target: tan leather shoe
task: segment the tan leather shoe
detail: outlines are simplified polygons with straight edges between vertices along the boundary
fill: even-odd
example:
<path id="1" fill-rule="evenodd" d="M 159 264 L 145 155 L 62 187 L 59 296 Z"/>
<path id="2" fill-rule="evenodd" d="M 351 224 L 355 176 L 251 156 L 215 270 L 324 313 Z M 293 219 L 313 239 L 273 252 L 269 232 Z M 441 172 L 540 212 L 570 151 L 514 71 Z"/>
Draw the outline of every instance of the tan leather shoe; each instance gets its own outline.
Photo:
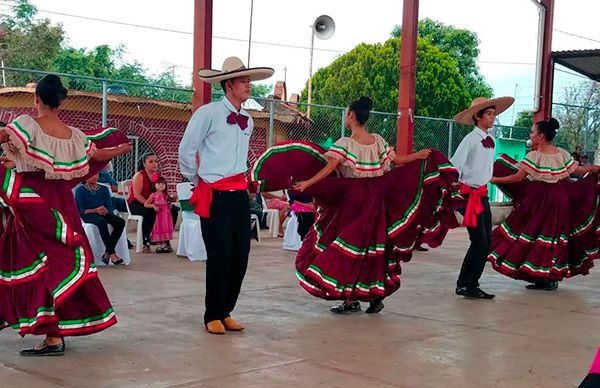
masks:
<path id="1" fill-rule="evenodd" d="M 207 331 L 212 334 L 216 334 L 221 335 L 226 333 L 225 328 L 222 322 L 218 320 L 214 320 L 207 323 L 206 326 Z"/>
<path id="2" fill-rule="evenodd" d="M 242 331 L 245 327 L 243 326 L 232 318 L 231 317 L 227 317 L 221 322 L 223 323 L 226 330 L 233 331 Z"/>

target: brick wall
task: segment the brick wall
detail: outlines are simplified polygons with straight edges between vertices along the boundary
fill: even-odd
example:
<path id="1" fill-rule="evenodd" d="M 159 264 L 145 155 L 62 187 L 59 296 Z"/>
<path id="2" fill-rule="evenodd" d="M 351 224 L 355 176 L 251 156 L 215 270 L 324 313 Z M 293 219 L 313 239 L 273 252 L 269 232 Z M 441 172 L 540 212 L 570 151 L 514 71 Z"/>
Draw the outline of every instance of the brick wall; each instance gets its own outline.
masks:
<path id="1" fill-rule="evenodd" d="M 183 180 L 178 168 L 178 148 L 185 130 L 187 122 L 171 120 L 151 119 L 136 117 L 109 115 L 107 125 L 124 131 L 128 135 L 138 136 L 146 142 L 155 152 L 159 161 L 161 172 L 172 187 Z M 95 129 L 99 127 L 101 122 L 101 115 L 93 112 L 61 111 L 60 117 L 66 124 L 84 130 Z M 249 159 L 250 165 L 266 150 L 267 128 L 255 128 L 250 141 Z M 11 108 L 10 110 L 4 109 L 0 111 L 0 120 L 8 122 L 23 114 L 35 115 L 35 110 L 23 108 Z"/>

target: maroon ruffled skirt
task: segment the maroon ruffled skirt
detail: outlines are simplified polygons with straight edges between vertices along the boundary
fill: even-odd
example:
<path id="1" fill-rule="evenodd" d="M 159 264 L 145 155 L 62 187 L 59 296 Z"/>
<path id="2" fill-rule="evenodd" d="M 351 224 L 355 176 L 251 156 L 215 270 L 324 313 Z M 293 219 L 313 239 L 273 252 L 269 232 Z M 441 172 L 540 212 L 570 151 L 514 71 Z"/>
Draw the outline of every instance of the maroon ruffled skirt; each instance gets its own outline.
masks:
<path id="1" fill-rule="evenodd" d="M 449 228 L 458 226 L 453 210 L 463 205 L 463 200 L 453 187 L 458 178 L 458 172 L 441 153 L 434 151 L 427 160 L 413 162 L 396 168 L 380 177 L 372 178 L 349 179 L 330 176 L 304 191 L 314 198 L 318 207 L 317 220 L 305 238 L 296 258 L 296 273 L 302 287 L 313 295 L 326 299 L 353 299 L 365 301 L 377 296 L 384 297 L 390 295 L 400 287 L 401 263 L 411 260 L 413 249 L 423 242 L 434 248 L 441 244 Z M 327 164 L 323 149 L 315 144 L 302 142 L 289 142 L 277 145 L 266 151 L 257 161 L 251 173 L 251 179 L 257 183 L 260 191 L 271 191 L 290 188 L 293 182 L 309 179 Z"/>
<path id="2" fill-rule="evenodd" d="M 590 174 L 583 179 L 576 181 L 566 179 L 553 183 L 526 180 L 518 183 L 501 185 L 498 187 L 514 202 L 514 209 L 504 222 L 492 232 L 492 247 L 488 258 L 495 270 L 510 277 L 531 282 L 553 280 L 559 280 L 580 274 L 587 275 L 599 253 L 600 214 L 598 210 L 599 188 L 598 174 Z M 517 162 L 503 154 L 494 166 L 494 176 L 507 176 L 518 171 Z"/>
<path id="3" fill-rule="evenodd" d="M 45 180 L 43 172 L 17 173 L 0 165 L 0 327 L 6 325 L 18 330 L 21 335 L 27 334 L 61 336 L 74 336 L 94 333 L 116 324 L 116 318 L 112 306 L 98 277 L 89 243 L 84 232 L 78 210 L 71 189 L 86 177 L 70 180 Z M 98 148 L 114 147 L 129 141 L 124 134 L 110 130 L 86 131 Z M 89 176 L 95 174 L 107 164 L 91 161 Z"/>

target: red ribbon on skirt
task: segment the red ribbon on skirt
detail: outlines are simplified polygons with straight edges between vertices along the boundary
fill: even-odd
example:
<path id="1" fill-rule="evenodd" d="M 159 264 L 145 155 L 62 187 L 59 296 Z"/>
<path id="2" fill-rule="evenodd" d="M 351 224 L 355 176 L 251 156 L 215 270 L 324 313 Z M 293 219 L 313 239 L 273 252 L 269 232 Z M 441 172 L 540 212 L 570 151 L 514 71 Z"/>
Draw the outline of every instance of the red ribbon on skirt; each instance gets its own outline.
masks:
<path id="1" fill-rule="evenodd" d="M 213 190 L 228 191 L 243 190 L 247 190 L 248 184 L 243 173 L 237 175 L 221 179 L 212 183 L 205 182 L 201 179 L 192 192 L 192 195 L 188 203 L 194 207 L 194 212 L 203 218 L 210 218 L 210 211 L 213 195 Z"/>
<path id="2" fill-rule="evenodd" d="M 461 184 L 460 189 L 460 194 L 462 195 L 466 194 L 470 197 L 468 199 L 464 216 L 463 224 L 467 227 L 473 228 L 477 227 L 477 216 L 484 211 L 484 207 L 482 201 L 483 198 L 488 196 L 488 190 L 487 185 L 480 186 L 479 188 L 472 188 L 464 184 Z"/>

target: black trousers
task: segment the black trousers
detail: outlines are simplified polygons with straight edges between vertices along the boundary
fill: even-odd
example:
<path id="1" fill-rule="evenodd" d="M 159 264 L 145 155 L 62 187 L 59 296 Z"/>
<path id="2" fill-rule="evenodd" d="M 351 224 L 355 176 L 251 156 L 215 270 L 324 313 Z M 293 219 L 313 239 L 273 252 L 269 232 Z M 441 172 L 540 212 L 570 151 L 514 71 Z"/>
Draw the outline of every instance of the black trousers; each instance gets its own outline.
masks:
<path id="1" fill-rule="evenodd" d="M 105 251 L 107 255 L 114 254 L 116 245 L 122 233 L 125 226 L 125 221 L 121 218 L 113 214 L 107 214 L 103 216 L 96 214 L 87 214 L 82 216 L 82 220 L 86 223 L 94 224 L 98 227 L 101 238 L 105 246 Z M 113 231 L 109 233 L 108 225 L 113 226 Z"/>
<path id="2" fill-rule="evenodd" d="M 205 324 L 214 320 L 222 320 L 229 316 L 235 307 L 247 267 L 250 248 L 250 223 L 249 200 L 247 191 L 218 191 L 214 190 L 210 213 L 210 218 L 201 218 L 202 233 L 207 252 L 205 311 L 204 320 Z"/>
<path id="3" fill-rule="evenodd" d="M 306 235 L 315 222 L 315 213 L 311 212 L 303 212 L 297 214 L 298 222 L 298 226 L 297 231 L 300 236 L 302 241 L 303 241 Z"/>
<path id="4" fill-rule="evenodd" d="M 477 228 L 467 228 L 471 244 L 465 256 L 457 282 L 457 287 L 464 287 L 473 288 L 479 286 L 479 280 L 483 272 L 491 245 L 492 221 L 489 199 L 486 197 L 481 200 L 485 210 L 477 216 Z M 464 209 L 460 212 L 464 214 Z"/>

